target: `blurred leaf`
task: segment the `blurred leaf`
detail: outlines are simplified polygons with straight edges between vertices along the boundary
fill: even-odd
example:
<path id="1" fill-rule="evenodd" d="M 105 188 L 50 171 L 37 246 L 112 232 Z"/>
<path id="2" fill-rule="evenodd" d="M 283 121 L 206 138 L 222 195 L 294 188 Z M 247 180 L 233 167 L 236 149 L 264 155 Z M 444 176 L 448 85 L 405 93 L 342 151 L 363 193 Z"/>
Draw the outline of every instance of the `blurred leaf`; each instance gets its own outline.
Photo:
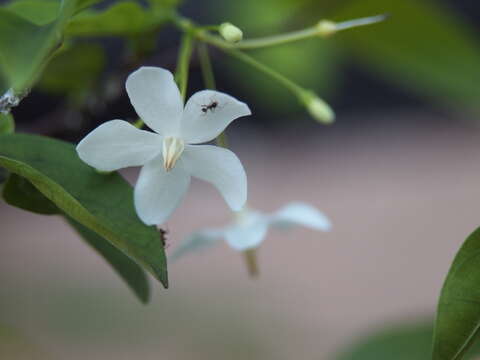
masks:
<path id="1" fill-rule="evenodd" d="M 337 360 L 381 360 L 385 359 L 392 360 L 427 360 L 431 359 L 431 348 L 433 332 L 432 321 L 399 325 L 380 330 L 368 335 L 353 345 L 345 349 L 334 358 Z M 480 347 L 475 347 L 470 355 L 480 354 Z"/>
<path id="2" fill-rule="evenodd" d="M 76 11 L 77 12 L 87 8 L 103 1 L 105 0 L 77 0 Z"/>
<path id="3" fill-rule="evenodd" d="M 13 117 L 11 114 L 4 114 L 0 113 L 0 135 L 3 134 L 8 134 L 13 133 L 15 129 L 15 125 Z"/>
<path id="4" fill-rule="evenodd" d="M 131 186 L 117 173 L 102 175 L 81 161 L 78 157 L 72 144 L 40 136 L 22 134 L 0 135 L 0 166 L 29 180 L 35 187 L 69 216 L 103 237 L 143 266 L 167 287 L 168 285 L 166 261 L 162 237 L 155 227 L 143 224 L 136 215 L 133 203 L 133 192 Z"/>
<path id="5" fill-rule="evenodd" d="M 98 252 L 113 268 L 124 280 L 132 290 L 143 303 L 147 303 L 150 296 L 150 290 L 148 280 L 142 268 L 127 256 L 97 234 L 72 219 L 67 217 L 67 219 L 70 224 L 88 244 Z"/>
<path id="6" fill-rule="evenodd" d="M 60 10 L 61 6 L 62 0 L 17 0 L 15 1 L 10 1 L 5 7 L 12 12 L 21 17 L 37 25 L 45 25 L 55 20 Z M 75 14 L 83 10 L 104 0 L 76 0 L 75 3 L 73 14 Z"/>
<path id="7" fill-rule="evenodd" d="M 351 61 L 365 63 L 376 75 L 381 74 L 402 86 L 424 96 L 435 97 L 441 101 L 446 101 L 478 107 L 478 84 L 480 80 L 478 69 L 480 62 L 480 48 L 471 28 L 450 9 L 443 8 L 439 2 L 427 0 L 394 0 L 390 1 L 378 0 L 364 0 L 360 1 L 350 1 L 342 10 L 335 13 L 335 20 L 342 20 L 388 12 L 392 16 L 383 23 L 339 33 L 331 40 L 340 42 L 352 50 L 354 57 L 350 56 Z"/>
<path id="8" fill-rule="evenodd" d="M 2 196 L 7 203 L 15 207 L 32 212 L 45 215 L 52 215 L 61 214 L 61 212 L 56 205 L 47 198 L 40 192 L 27 180 L 15 174 L 11 174 L 4 185 L 2 192 Z"/>
<path id="9" fill-rule="evenodd" d="M 339 355 L 334 358 L 337 360 L 378 360 L 382 359 L 395 360 L 428 360 L 431 356 L 431 345 L 433 330 L 431 321 L 408 325 L 403 325 L 381 330 L 366 336 L 353 345 L 342 351 Z"/>
<path id="10" fill-rule="evenodd" d="M 58 0 L 16 0 L 18 1 L 9 2 L 6 6 L 7 9 L 26 20 L 31 22 L 37 25 L 45 25 L 54 21 L 59 13 L 61 2 Z"/>
<path id="11" fill-rule="evenodd" d="M 54 57 L 45 70 L 37 85 L 41 90 L 60 95 L 67 94 L 71 97 L 83 97 L 98 81 L 101 73 L 105 65 L 105 56 L 103 48 L 100 45 L 92 43 L 79 43 L 71 46 Z"/>
<path id="12" fill-rule="evenodd" d="M 85 227 L 66 215 L 65 217 L 68 222 L 82 238 L 86 242 L 100 254 L 125 281 L 143 303 L 147 303 L 149 296 L 149 288 L 148 281 L 142 268 L 127 256 L 100 236 Z M 2 195 L 6 202 L 11 205 L 32 212 L 45 215 L 63 214 L 54 203 L 47 198 L 40 192 L 27 180 L 15 174 L 11 174 L 4 186 Z"/>
<path id="13" fill-rule="evenodd" d="M 7 88 L 13 88 L 16 93 L 23 93 L 27 92 L 34 82 L 47 62 L 48 58 L 59 45 L 61 41 L 63 29 L 65 25 L 75 10 L 76 0 L 64 0 L 56 18 L 53 22 L 40 26 L 23 18 L 11 11 L 5 8 L 0 8 L 0 72 L 5 79 Z M 46 5 L 45 9 L 50 8 Z"/>
<path id="14" fill-rule="evenodd" d="M 462 358 L 466 351 L 478 337 L 480 326 L 480 228 L 477 228 L 466 240 L 456 255 L 443 285 L 438 304 L 434 338 L 433 360 L 457 360 Z"/>
<path id="15" fill-rule="evenodd" d="M 166 19 L 167 13 L 158 13 L 145 8 L 133 1 L 125 1 L 116 3 L 105 10 L 97 10 L 85 11 L 74 18 L 70 23 L 67 29 L 68 35 L 83 36 L 113 36 L 135 34 L 148 31 L 163 23 Z"/>

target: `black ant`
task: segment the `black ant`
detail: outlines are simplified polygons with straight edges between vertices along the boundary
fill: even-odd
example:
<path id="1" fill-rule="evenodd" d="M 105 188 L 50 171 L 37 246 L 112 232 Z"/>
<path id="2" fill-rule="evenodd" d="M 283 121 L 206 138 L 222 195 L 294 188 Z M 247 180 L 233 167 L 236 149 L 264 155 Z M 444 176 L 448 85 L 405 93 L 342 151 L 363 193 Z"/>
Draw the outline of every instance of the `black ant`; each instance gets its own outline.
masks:
<path id="1" fill-rule="evenodd" d="M 205 115 L 208 111 L 209 110 L 213 112 L 217 107 L 218 105 L 218 102 L 216 101 L 214 101 L 207 105 L 201 105 L 201 110 Z"/>

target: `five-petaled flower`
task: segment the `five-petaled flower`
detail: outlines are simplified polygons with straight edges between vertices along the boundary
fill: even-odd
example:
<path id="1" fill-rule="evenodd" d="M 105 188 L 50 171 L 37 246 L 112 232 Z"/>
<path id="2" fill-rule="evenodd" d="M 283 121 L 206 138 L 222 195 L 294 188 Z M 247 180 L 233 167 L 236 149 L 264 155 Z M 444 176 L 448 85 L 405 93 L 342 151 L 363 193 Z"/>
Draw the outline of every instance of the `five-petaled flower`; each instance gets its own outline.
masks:
<path id="1" fill-rule="evenodd" d="M 155 132 L 140 130 L 123 120 L 111 120 L 101 125 L 86 136 L 77 146 L 78 155 L 83 161 L 99 170 L 110 171 L 133 166 L 143 166 L 134 190 L 134 201 L 137 214 L 143 222 L 149 225 L 158 225 L 164 222 L 178 205 L 188 188 L 191 176 L 210 182 L 218 189 L 229 206 L 236 212 L 245 205 L 247 194 L 247 183 L 245 171 L 237 156 L 229 150 L 211 145 L 190 145 L 211 141 L 216 137 L 236 118 L 252 114 L 246 104 L 226 94 L 210 90 L 204 90 L 193 94 L 184 106 L 180 93 L 171 73 L 165 69 L 153 67 L 142 67 L 129 76 L 126 82 L 126 89 L 131 102 L 140 118 Z"/>
<path id="2" fill-rule="evenodd" d="M 327 217 L 313 206 L 302 202 L 293 202 L 288 204 L 272 214 L 263 213 L 257 210 L 245 209 L 237 213 L 234 222 L 222 228 L 209 229 L 205 229 L 195 232 L 183 240 L 173 252 L 170 258 L 173 260 L 187 253 L 209 247 L 224 238 L 230 247 L 239 251 L 243 251 L 257 248 L 265 238 L 269 227 L 286 228 L 293 226 L 302 226 L 321 231 L 329 231 L 331 227 L 331 223 Z"/>

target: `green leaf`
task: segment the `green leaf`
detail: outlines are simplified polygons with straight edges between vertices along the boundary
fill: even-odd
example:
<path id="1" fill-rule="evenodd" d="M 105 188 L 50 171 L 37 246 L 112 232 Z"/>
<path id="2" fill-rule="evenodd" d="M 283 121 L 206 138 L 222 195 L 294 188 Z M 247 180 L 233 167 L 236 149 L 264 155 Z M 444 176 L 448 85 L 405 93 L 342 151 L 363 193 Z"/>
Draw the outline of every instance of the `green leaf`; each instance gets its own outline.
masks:
<path id="1" fill-rule="evenodd" d="M 148 281 L 142 268 L 103 238 L 71 218 L 65 215 L 66 220 L 77 232 L 82 238 L 86 242 L 102 256 L 124 280 L 142 302 L 147 303 L 149 296 L 149 288 Z M 47 215 L 61 215 L 63 214 L 58 207 L 40 192 L 27 180 L 15 174 L 11 174 L 3 188 L 3 197 L 8 204 L 32 212 Z"/>
<path id="2" fill-rule="evenodd" d="M 0 8 L 0 69 L 1 77 L 5 80 L 7 88 L 13 88 L 14 92 L 22 94 L 27 92 L 33 84 L 47 62 L 48 58 L 61 43 L 63 28 L 75 10 L 76 0 L 64 0 L 54 21 L 43 25 L 38 25 L 33 22 L 29 21 L 10 10 L 5 8 Z M 40 16 L 36 19 L 40 22 Z"/>
<path id="3" fill-rule="evenodd" d="M 343 350 L 334 358 L 337 360 L 377 360 L 381 359 L 396 360 L 427 360 L 431 358 L 431 345 L 433 333 L 432 321 L 423 321 L 407 324 L 403 324 L 395 325 L 382 329 L 364 337 L 354 344 Z M 480 348 L 477 346 L 471 354 L 480 354 Z"/>
<path id="4" fill-rule="evenodd" d="M 440 2 L 428 0 L 396 0 L 392 1 L 376 0 L 366 0 L 362 1 L 349 1 L 342 10 L 334 13 L 335 20 L 342 20 L 385 13 L 392 14 L 385 22 L 339 33 L 332 40 L 347 47 L 352 53 L 348 55 L 351 61 L 364 63 L 377 76 L 382 75 L 399 85 L 422 96 L 459 105 L 466 105 L 478 108 L 478 84 L 480 80 L 478 65 L 480 61 L 480 48 L 474 30 L 450 9 L 443 7 Z"/>
<path id="5" fill-rule="evenodd" d="M 45 25 L 53 22 L 56 18 L 59 12 L 61 4 L 60 0 L 17 0 L 19 1 L 14 1 L 7 4 L 6 7 L 9 11 L 28 21 L 32 22 L 36 25 Z"/>
<path id="6" fill-rule="evenodd" d="M 78 157 L 72 144 L 40 136 L 21 134 L 0 135 L 0 166 L 27 179 L 61 210 L 81 224 L 94 231 L 143 266 L 157 278 L 164 286 L 168 288 L 167 268 L 164 250 L 164 240 L 155 227 L 143 224 L 137 216 L 133 204 L 133 191 L 130 185 L 117 173 L 102 175 L 81 161 Z"/>
<path id="7" fill-rule="evenodd" d="M 3 134 L 8 134 L 13 133 L 15 129 L 15 125 L 13 117 L 11 114 L 4 114 L 0 113 L 0 135 Z"/>
<path id="8" fill-rule="evenodd" d="M 40 192 L 27 180 L 15 174 L 11 174 L 7 180 L 3 187 L 2 194 L 3 197 L 6 202 L 11 205 L 24 210 L 45 215 L 54 215 L 61 214 L 61 212 L 56 205 L 47 198 Z"/>
<path id="9" fill-rule="evenodd" d="M 45 25 L 54 21 L 57 17 L 61 8 L 62 0 L 17 0 L 10 2 L 5 6 L 8 10 L 25 19 L 37 25 Z M 79 13 L 79 12 L 104 0 L 76 0 L 74 6 L 73 14 Z"/>
<path id="10" fill-rule="evenodd" d="M 116 3 L 105 10 L 97 10 L 85 11 L 74 18 L 70 23 L 67 29 L 67 34 L 73 36 L 107 36 L 130 35 L 149 31 L 166 21 L 166 13 L 163 14 L 148 10 L 137 3 L 133 1 L 124 1 Z"/>
<path id="11" fill-rule="evenodd" d="M 105 65 L 105 56 L 103 48 L 100 45 L 92 43 L 78 43 L 57 54 L 49 64 L 45 70 L 37 85 L 40 90 L 60 95 L 67 94 L 71 97 L 81 98 L 85 96 L 98 81 L 101 73 Z"/>
<path id="12" fill-rule="evenodd" d="M 435 326 L 433 353 L 433 360 L 457 360 L 462 358 L 468 349 L 478 337 L 480 326 L 480 228 L 477 228 L 466 240 L 456 255 L 448 273 L 441 292 L 438 305 Z"/>
<path id="13" fill-rule="evenodd" d="M 147 303 L 150 296 L 150 290 L 148 280 L 142 268 L 115 247 L 94 232 L 70 218 L 66 217 L 70 224 L 88 244 L 98 252 L 114 269 L 124 280 L 132 290 L 143 303 Z"/>
<path id="14" fill-rule="evenodd" d="M 77 0 L 76 8 L 76 12 L 78 12 L 89 7 L 101 2 L 105 0 Z"/>

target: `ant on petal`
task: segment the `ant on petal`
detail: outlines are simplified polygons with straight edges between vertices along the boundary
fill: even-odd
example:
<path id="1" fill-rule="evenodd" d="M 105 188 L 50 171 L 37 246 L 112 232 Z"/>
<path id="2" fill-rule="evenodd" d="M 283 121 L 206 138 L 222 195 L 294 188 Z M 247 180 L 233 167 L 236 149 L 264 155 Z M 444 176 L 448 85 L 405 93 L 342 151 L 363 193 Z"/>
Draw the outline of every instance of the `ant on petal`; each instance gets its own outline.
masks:
<path id="1" fill-rule="evenodd" d="M 213 112 L 217 107 L 218 106 L 218 102 L 216 101 L 212 101 L 210 104 L 206 105 L 201 105 L 201 110 L 205 115 L 209 110 Z"/>

